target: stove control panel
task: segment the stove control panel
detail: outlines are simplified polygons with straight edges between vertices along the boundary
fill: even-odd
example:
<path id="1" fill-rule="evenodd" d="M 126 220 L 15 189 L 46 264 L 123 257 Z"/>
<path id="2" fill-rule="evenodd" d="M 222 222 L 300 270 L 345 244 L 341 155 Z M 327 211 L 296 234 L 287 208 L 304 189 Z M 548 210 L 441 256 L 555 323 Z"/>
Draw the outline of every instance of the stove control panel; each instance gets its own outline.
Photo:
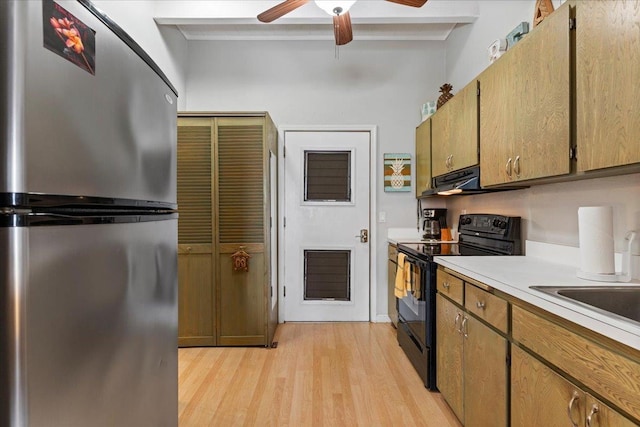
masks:
<path id="1" fill-rule="evenodd" d="M 458 226 L 458 230 L 460 234 L 477 235 L 482 235 L 495 238 L 509 240 L 520 239 L 520 217 L 514 217 L 492 214 L 465 214 L 460 216 Z"/>

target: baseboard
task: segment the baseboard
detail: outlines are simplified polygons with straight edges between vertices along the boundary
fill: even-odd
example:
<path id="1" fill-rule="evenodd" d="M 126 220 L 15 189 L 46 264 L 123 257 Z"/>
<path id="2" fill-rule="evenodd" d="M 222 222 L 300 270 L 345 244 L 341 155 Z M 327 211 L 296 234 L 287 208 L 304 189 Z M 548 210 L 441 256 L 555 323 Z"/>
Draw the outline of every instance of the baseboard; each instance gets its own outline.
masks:
<path id="1" fill-rule="evenodd" d="M 375 321 L 373 322 L 378 323 L 391 323 L 391 320 L 389 316 L 387 315 L 377 315 Z"/>

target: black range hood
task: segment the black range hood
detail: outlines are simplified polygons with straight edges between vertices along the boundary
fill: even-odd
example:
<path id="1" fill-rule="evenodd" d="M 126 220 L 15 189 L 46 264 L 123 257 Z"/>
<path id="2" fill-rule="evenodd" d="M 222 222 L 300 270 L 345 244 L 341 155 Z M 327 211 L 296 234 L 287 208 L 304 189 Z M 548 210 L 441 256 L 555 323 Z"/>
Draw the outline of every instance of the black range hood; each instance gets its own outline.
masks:
<path id="1" fill-rule="evenodd" d="M 480 170 L 479 166 L 474 166 L 468 168 L 453 172 L 433 178 L 432 183 L 433 188 L 422 193 L 422 197 L 457 195 L 468 195 L 511 190 L 526 188 L 525 186 L 493 188 L 489 189 L 480 187 Z"/>

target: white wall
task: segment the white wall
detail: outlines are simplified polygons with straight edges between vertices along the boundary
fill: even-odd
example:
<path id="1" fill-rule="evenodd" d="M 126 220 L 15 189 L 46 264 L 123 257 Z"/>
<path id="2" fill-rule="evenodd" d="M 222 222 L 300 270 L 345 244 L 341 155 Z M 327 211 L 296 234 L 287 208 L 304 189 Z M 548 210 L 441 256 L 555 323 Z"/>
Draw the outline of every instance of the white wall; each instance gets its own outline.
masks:
<path id="1" fill-rule="evenodd" d="M 416 225 L 416 203 L 414 193 L 384 193 L 382 185 L 382 155 L 386 152 L 399 152 L 414 153 L 415 127 L 420 123 L 420 107 L 426 100 L 435 99 L 444 76 L 444 42 L 360 42 L 356 40 L 340 49 L 339 60 L 335 59 L 333 43 L 324 41 L 200 42 L 189 42 L 189 66 L 187 78 L 187 111 L 268 111 L 277 125 L 376 125 L 378 129 L 378 151 L 376 158 L 380 177 L 377 190 L 377 210 L 386 212 L 387 223 L 379 224 L 377 241 L 372 242 L 372 249 L 377 251 L 377 314 L 387 315 L 386 227 L 411 227 Z"/>
<path id="2" fill-rule="evenodd" d="M 617 251 L 622 251 L 625 232 L 632 229 L 640 230 L 640 173 L 616 177 L 591 179 L 566 183 L 539 185 L 528 189 L 509 192 L 447 198 L 448 217 L 457 227 L 457 218 L 463 208 L 471 212 L 498 212 L 522 217 L 525 222 L 524 238 L 538 241 L 579 247 L 578 237 L 577 210 L 578 206 L 609 205 L 614 206 L 614 235 Z M 520 22 L 527 21 L 531 24 L 536 0 L 478 1 L 480 8 L 480 17 L 475 23 L 456 27 L 446 42 L 447 65 L 446 78 L 460 89 L 489 65 L 485 48 L 494 40 L 503 37 Z M 553 2 L 558 7 L 560 2 Z"/>
<path id="3" fill-rule="evenodd" d="M 186 78 L 185 67 L 187 55 L 187 41 L 177 29 L 169 27 L 158 27 L 153 20 L 158 2 L 147 0 L 126 1 L 118 0 L 93 0 L 94 5 L 109 16 L 135 40 L 159 66 L 179 93 L 178 104 L 178 109 L 183 109 L 186 105 Z"/>

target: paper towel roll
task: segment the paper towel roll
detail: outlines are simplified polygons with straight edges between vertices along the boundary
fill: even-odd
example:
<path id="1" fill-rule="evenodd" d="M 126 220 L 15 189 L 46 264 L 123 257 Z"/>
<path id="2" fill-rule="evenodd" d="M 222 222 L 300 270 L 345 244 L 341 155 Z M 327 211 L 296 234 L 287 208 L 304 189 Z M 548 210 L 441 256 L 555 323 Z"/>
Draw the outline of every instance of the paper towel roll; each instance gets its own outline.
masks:
<path id="1" fill-rule="evenodd" d="M 586 273 L 607 274 L 615 274 L 613 227 L 613 210 L 611 206 L 599 206 L 597 207 L 579 207 L 578 211 L 579 229 L 580 261 L 580 267 L 581 271 Z"/>

